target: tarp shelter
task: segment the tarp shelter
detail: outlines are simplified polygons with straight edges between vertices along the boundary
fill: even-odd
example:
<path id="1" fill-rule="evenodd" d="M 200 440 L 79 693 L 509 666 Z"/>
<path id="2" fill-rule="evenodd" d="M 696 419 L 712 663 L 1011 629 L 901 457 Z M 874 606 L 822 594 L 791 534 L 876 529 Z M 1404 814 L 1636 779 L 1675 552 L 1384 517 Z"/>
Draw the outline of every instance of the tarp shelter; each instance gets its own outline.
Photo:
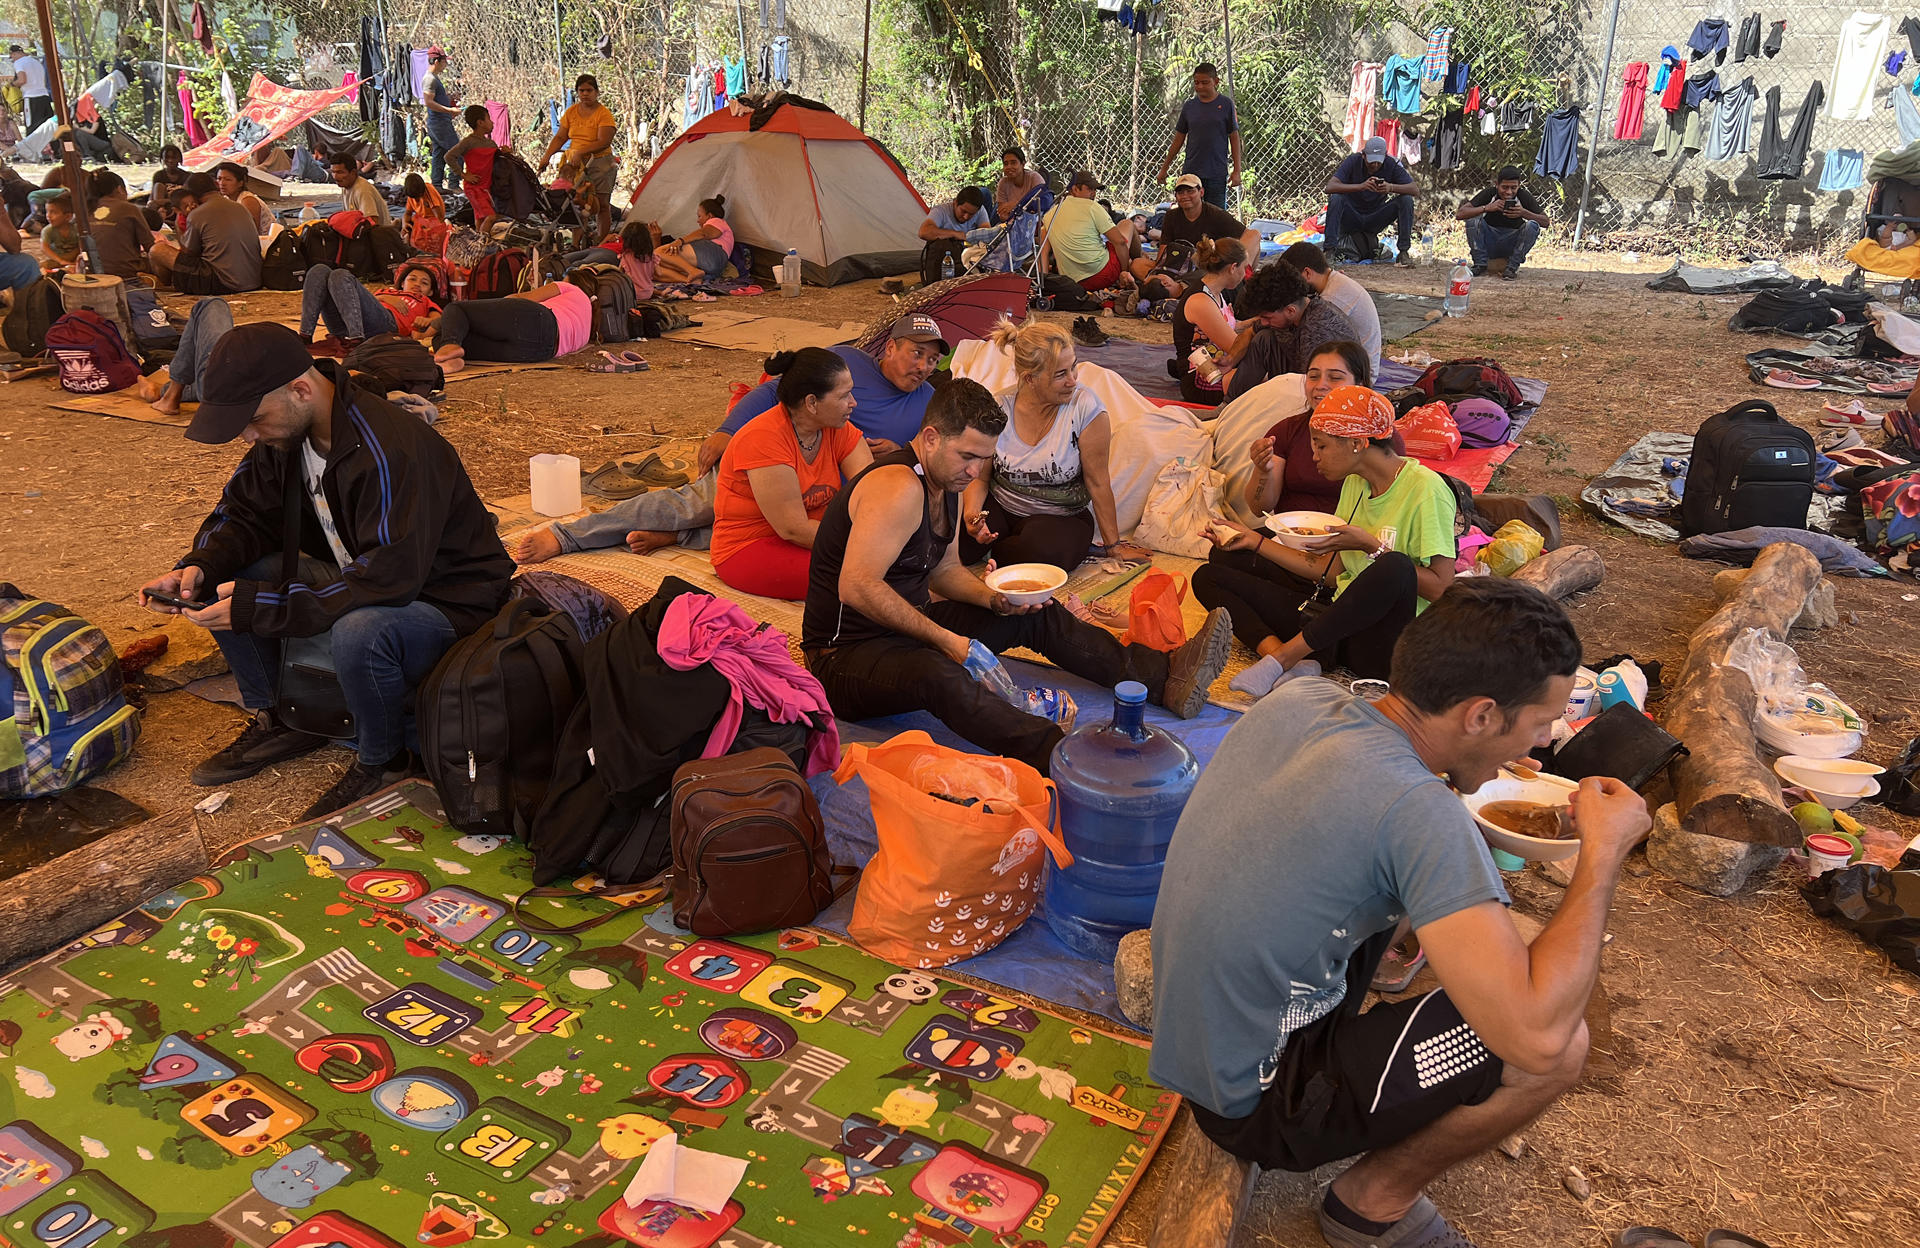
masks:
<path id="1" fill-rule="evenodd" d="M 244 162 L 254 150 L 278 138 L 327 109 L 352 98 L 357 89 L 352 83 L 341 87 L 312 91 L 283 87 L 256 73 L 250 84 L 246 100 L 236 116 L 208 142 L 187 152 L 183 164 L 188 170 L 205 171 L 224 161 Z"/>
<path id="2" fill-rule="evenodd" d="M 641 182 L 629 219 L 654 220 L 674 234 L 694 229 L 696 204 L 717 194 L 726 196 L 726 218 L 737 238 L 752 246 L 756 273 L 770 279 L 789 248 L 799 252 L 806 282 L 824 285 L 918 270 L 922 244 L 916 233 L 928 210 L 901 168 L 881 144 L 832 111 L 786 98 L 757 112 L 729 107 L 705 116 L 668 147 Z"/>

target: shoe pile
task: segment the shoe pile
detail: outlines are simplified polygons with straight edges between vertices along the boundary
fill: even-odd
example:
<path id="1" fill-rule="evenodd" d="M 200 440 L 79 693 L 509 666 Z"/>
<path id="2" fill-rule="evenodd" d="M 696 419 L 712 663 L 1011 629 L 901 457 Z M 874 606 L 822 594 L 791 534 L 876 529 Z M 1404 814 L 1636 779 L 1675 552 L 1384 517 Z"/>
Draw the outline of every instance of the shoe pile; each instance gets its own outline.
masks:
<path id="1" fill-rule="evenodd" d="M 1096 316 L 1082 316 L 1074 318 L 1071 327 L 1071 336 L 1076 343 L 1084 346 L 1099 347 L 1106 345 L 1110 341 L 1110 337 L 1099 325 Z"/>

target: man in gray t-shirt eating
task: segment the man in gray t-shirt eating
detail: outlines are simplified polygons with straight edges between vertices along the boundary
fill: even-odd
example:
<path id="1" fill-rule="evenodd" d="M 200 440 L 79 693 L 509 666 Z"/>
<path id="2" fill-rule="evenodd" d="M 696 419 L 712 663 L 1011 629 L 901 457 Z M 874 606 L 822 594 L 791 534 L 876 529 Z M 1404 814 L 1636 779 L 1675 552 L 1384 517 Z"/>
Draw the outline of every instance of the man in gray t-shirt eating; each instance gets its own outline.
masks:
<path id="1" fill-rule="evenodd" d="M 1323 1236 L 1333 1248 L 1458 1242 L 1422 1189 L 1441 1174 L 1528 1123 L 1578 1079 L 1589 1047 L 1584 1016 L 1623 859 L 1651 827 L 1644 801 L 1616 780 L 1584 780 L 1571 805 L 1582 849 L 1562 906 L 1529 947 L 1505 911 L 1508 898 L 1489 851 L 1455 791 L 1474 792 L 1506 763 L 1543 744 L 1565 705 L 1582 652 L 1564 611 L 1534 588 L 1492 577 L 1457 584 L 1404 632 L 1393 654 L 1390 694 L 1369 703 L 1324 680 L 1302 679 L 1259 702 L 1230 734 L 1200 780 L 1173 836 L 1152 928 L 1155 1035 L 1150 1069 L 1154 1080 L 1190 1098 L 1198 1124 L 1220 1148 L 1265 1167 L 1302 1171 L 1361 1154 L 1329 1188 L 1319 1215 Z M 1418 937 L 1442 988 L 1360 1012 L 1373 973 L 1404 918 Z"/>

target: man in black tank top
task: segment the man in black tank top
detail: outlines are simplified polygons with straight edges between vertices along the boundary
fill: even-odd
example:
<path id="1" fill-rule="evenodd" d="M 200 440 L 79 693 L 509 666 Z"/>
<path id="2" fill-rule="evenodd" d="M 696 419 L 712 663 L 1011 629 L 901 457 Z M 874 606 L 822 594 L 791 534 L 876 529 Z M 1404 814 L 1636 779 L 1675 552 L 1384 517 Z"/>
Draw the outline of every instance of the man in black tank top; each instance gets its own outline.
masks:
<path id="1" fill-rule="evenodd" d="M 977 682 L 963 666 L 974 638 L 997 654 L 1020 646 L 1037 652 L 1067 671 L 1107 687 L 1131 679 L 1146 684 L 1151 697 L 1184 718 L 1196 715 L 1225 663 L 1232 630 L 1225 610 L 1213 611 L 1199 634 L 1171 653 L 1118 642 L 1109 631 L 1078 620 L 1055 601 L 1033 609 L 1014 606 L 958 561 L 958 495 L 990 467 L 1006 415 L 984 386 L 962 378 L 939 390 L 929 404 L 923 427 L 906 448 L 877 460 L 836 496 L 821 519 L 813 547 L 801 642 L 808 666 L 821 682 L 837 715 L 850 721 L 925 709 L 983 749 L 1029 763 L 1045 774 L 1062 731 L 1053 721 L 1020 711 Z"/>

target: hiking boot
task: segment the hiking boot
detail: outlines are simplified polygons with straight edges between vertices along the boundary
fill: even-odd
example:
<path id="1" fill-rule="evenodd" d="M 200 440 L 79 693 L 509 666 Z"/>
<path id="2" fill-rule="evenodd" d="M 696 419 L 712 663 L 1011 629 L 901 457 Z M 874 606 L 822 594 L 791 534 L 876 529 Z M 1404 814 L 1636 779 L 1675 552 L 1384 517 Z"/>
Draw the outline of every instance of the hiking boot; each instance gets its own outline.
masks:
<path id="1" fill-rule="evenodd" d="M 1077 344 L 1093 347 L 1104 346 L 1109 340 L 1109 336 L 1100 328 L 1096 319 L 1090 316 L 1074 318 L 1071 329 L 1071 336 Z"/>
<path id="2" fill-rule="evenodd" d="M 1160 700 L 1162 705 L 1184 720 L 1197 715 L 1205 705 L 1210 687 L 1226 666 L 1232 637 L 1231 620 L 1225 607 L 1211 610 L 1199 632 L 1168 655 L 1168 673 Z"/>
<path id="3" fill-rule="evenodd" d="M 233 742 L 195 767 L 189 778 L 195 786 L 212 787 L 227 784 L 250 777 L 271 766 L 309 753 L 329 744 L 329 738 L 292 729 L 275 723 L 270 709 L 255 712 L 254 718 Z"/>
<path id="4" fill-rule="evenodd" d="M 1501 273 L 1501 279 L 1505 281 L 1513 281 L 1517 279 L 1519 269 L 1510 263 Z"/>
<path id="5" fill-rule="evenodd" d="M 420 773 L 411 751 L 404 751 L 382 766 L 368 765 L 356 759 L 346 772 L 299 817 L 301 822 L 323 818 L 362 801 L 391 785 Z"/>

